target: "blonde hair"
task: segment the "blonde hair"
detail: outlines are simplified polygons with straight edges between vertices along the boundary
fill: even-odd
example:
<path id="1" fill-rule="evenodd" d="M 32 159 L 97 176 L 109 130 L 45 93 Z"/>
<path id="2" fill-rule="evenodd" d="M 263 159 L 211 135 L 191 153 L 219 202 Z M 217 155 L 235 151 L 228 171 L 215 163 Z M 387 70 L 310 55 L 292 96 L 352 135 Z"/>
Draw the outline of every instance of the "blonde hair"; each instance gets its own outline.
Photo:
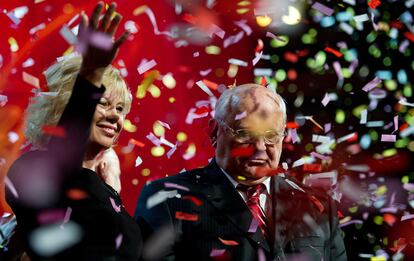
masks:
<path id="1" fill-rule="evenodd" d="M 75 81 L 80 69 L 82 61 L 82 56 L 73 56 L 69 57 L 65 57 L 52 65 L 43 72 L 47 82 L 49 92 L 43 92 L 39 93 L 30 99 L 29 104 L 26 110 L 25 125 L 24 133 L 27 139 L 37 148 L 43 148 L 48 144 L 50 137 L 42 133 L 43 126 L 56 126 L 70 98 Z M 118 69 L 110 66 L 106 69 L 103 78 L 103 83 L 106 88 L 106 93 L 112 93 L 114 92 L 122 98 L 125 105 L 124 111 L 125 115 L 129 113 L 132 101 L 132 96 L 127 86 Z"/>

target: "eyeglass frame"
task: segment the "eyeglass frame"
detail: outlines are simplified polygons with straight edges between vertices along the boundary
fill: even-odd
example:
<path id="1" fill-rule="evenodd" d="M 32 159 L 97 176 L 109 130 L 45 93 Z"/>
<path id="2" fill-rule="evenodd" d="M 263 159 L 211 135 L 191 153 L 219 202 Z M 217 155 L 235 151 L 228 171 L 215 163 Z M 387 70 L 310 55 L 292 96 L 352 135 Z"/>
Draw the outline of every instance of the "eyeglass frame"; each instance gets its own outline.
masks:
<path id="1" fill-rule="evenodd" d="M 270 131 L 276 133 L 276 137 L 281 138 L 281 140 L 277 141 L 279 140 L 272 141 L 266 138 L 265 134 L 256 135 L 254 136 L 250 135 L 252 132 L 246 129 L 238 129 L 236 130 L 231 127 L 225 122 L 223 120 L 215 119 L 217 122 L 219 124 L 225 127 L 230 130 L 233 136 L 237 138 L 238 132 L 238 131 L 245 130 L 248 134 L 249 132 L 249 141 L 243 142 L 239 142 L 237 143 L 248 144 L 246 143 L 250 144 L 253 143 L 256 138 L 262 136 L 266 145 L 273 145 L 283 140 L 283 138 L 287 136 L 287 132 L 286 129 L 282 132 L 278 132 L 274 130 L 268 130 L 263 133 L 270 132 Z"/>

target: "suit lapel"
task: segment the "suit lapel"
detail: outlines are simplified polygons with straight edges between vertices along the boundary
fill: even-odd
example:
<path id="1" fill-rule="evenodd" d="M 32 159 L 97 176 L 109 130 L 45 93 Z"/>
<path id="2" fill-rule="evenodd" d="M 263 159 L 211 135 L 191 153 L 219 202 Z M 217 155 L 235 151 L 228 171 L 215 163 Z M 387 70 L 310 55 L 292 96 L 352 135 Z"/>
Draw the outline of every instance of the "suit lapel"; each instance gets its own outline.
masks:
<path id="1" fill-rule="evenodd" d="M 270 252 L 269 245 L 266 239 L 258 226 L 257 225 L 255 231 L 248 231 L 252 223 L 253 217 L 249 209 L 244 201 L 219 167 L 214 160 L 205 168 L 200 178 L 202 183 L 201 190 L 207 199 L 217 210 L 220 213 L 227 217 L 230 221 L 236 227 L 251 240 L 253 240 L 255 245 L 262 247 L 266 251 Z"/>

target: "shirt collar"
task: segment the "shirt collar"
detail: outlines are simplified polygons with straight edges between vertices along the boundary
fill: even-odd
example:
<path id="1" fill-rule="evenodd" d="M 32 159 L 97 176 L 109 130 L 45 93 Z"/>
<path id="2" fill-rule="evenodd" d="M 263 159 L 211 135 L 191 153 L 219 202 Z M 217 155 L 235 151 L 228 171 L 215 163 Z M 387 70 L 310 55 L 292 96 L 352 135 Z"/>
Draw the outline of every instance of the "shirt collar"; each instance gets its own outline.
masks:
<path id="1" fill-rule="evenodd" d="M 220 168 L 225 176 L 226 176 L 231 183 L 234 187 L 236 189 L 238 184 L 241 184 L 238 182 L 229 175 L 225 170 L 220 167 Z M 270 180 L 271 180 L 269 176 L 268 178 L 267 178 L 262 182 L 265 186 L 268 193 L 270 193 Z"/>

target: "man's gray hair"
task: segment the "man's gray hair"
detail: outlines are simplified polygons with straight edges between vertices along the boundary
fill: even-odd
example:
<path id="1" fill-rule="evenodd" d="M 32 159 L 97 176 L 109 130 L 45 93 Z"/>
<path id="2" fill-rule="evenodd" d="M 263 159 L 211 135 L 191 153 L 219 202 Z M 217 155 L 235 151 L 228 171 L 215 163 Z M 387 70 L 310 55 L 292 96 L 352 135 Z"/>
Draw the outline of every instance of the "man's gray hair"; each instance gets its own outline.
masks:
<path id="1" fill-rule="evenodd" d="M 224 121 L 229 112 L 231 107 L 236 107 L 240 101 L 240 97 L 242 93 L 248 90 L 252 89 L 263 88 L 267 88 L 257 84 L 245 84 L 236 87 L 225 90 L 221 95 L 218 100 L 215 106 L 215 110 L 214 119 L 218 120 L 222 120 Z M 285 101 L 279 94 L 272 90 L 269 90 L 270 93 L 273 94 L 278 103 L 278 106 L 283 114 L 283 119 L 285 125 L 286 123 L 286 105 Z"/>

